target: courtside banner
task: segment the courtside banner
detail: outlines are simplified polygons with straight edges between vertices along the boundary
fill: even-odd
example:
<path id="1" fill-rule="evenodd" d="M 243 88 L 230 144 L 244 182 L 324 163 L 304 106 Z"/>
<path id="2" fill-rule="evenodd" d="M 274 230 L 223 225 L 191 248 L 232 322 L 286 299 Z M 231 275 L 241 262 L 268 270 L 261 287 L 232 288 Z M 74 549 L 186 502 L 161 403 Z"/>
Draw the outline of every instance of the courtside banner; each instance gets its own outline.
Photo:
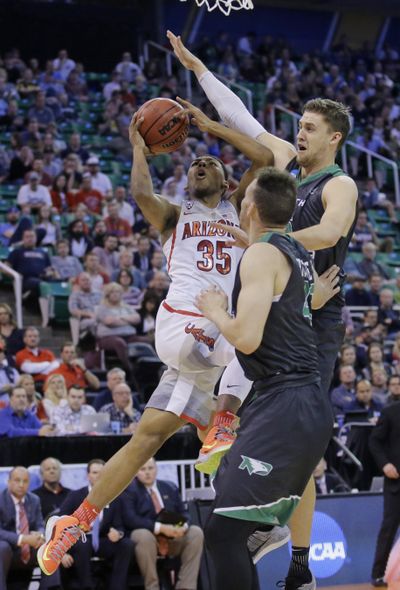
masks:
<path id="1" fill-rule="evenodd" d="M 316 577 L 318 587 L 364 583 L 369 583 L 376 541 L 382 517 L 383 505 L 383 498 L 381 494 L 362 493 L 345 495 L 337 494 L 318 498 L 314 518 L 310 552 L 310 567 Z M 290 546 L 288 545 L 263 557 L 258 565 L 261 590 L 276 590 L 276 581 L 285 578 L 290 558 Z"/>

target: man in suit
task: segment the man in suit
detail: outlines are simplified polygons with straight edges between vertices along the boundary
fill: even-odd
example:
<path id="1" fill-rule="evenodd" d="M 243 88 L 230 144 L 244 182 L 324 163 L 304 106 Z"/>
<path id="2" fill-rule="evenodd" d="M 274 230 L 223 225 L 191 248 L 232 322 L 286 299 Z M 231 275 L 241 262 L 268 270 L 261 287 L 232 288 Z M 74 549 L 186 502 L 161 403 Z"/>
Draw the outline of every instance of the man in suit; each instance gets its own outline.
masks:
<path id="1" fill-rule="evenodd" d="M 314 470 L 313 475 L 316 487 L 316 494 L 326 494 L 343 492 L 350 491 L 350 488 L 336 475 L 332 473 L 327 472 L 327 465 L 326 460 L 322 458 Z"/>
<path id="2" fill-rule="evenodd" d="M 379 420 L 371 434 L 369 443 L 371 452 L 379 468 L 384 472 L 384 508 L 383 519 L 378 536 L 374 561 L 372 569 L 372 586 L 382 587 L 387 586 L 383 579 L 390 551 L 400 523 L 400 404 L 393 404 L 382 410 Z"/>
<path id="3" fill-rule="evenodd" d="M 39 497 L 43 516 L 45 520 L 52 513 L 59 513 L 59 508 L 70 492 L 70 489 L 62 486 L 60 482 L 61 476 L 61 464 L 59 460 L 52 457 L 48 457 L 41 462 L 40 467 L 40 472 L 42 479 L 42 485 L 32 492 Z"/>
<path id="4" fill-rule="evenodd" d="M 133 553 L 133 542 L 128 538 L 124 538 L 121 516 L 122 499 L 117 499 L 107 506 L 99 515 L 94 524 L 91 534 L 87 534 L 87 542 L 84 543 L 80 540 L 65 557 L 67 561 L 63 561 L 64 569 L 62 573 L 63 585 L 70 589 L 88 590 L 94 587 L 89 559 L 93 556 L 104 558 L 112 564 L 112 570 L 107 590 L 124 590 L 127 586 L 127 579 L 130 563 Z M 100 459 L 92 459 L 87 466 L 87 476 L 89 485 L 70 492 L 60 508 L 61 514 L 68 514 L 73 512 L 81 503 L 100 476 L 105 462 Z"/>
<path id="5" fill-rule="evenodd" d="M 187 513 L 180 497 L 179 490 L 170 482 L 157 480 L 157 469 L 155 460 L 152 458 L 143 465 L 133 482 L 123 494 L 124 504 L 124 524 L 126 529 L 131 531 L 131 538 L 134 542 L 136 559 L 145 582 L 145 590 L 159 590 L 159 581 L 157 573 L 157 555 L 179 556 L 181 560 L 181 565 L 175 590 L 195 590 L 197 586 L 197 581 L 204 540 L 203 531 L 198 527 L 187 523 Z M 169 524 L 163 524 L 157 520 L 157 516 L 163 508 L 169 512 L 173 512 L 182 516 L 185 523 L 180 526 Z"/>
<path id="6" fill-rule="evenodd" d="M 7 577 L 10 572 L 13 579 L 13 590 L 27 590 L 31 579 L 32 571 L 36 564 L 36 550 L 44 543 L 43 528 L 43 519 L 41 511 L 39 498 L 28 491 L 29 485 L 29 473 L 25 467 L 16 467 L 10 472 L 7 489 L 0 493 L 0 586 L 2 590 L 7 588 Z"/>

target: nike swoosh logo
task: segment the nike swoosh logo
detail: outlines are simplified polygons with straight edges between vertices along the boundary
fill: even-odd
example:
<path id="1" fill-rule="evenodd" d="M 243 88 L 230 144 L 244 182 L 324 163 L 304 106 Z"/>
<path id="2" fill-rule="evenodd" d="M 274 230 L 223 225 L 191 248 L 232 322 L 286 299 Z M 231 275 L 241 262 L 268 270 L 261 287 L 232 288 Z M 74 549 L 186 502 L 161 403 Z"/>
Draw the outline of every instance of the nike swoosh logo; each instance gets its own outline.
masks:
<path id="1" fill-rule="evenodd" d="M 228 388 L 237 387 L 239 386 L 236 384 L 234 385 L 229 385 L 225 386 Z"/>
<path id="2" fill-rule="evenodd" d="M 49 548 L 49 546 L 48 544 L 44 551 L 42 556 L 42 560 L 45 561 L 51 561 L 51 558 L 47 557 L 47 553 Z"/>
<path id="3" fill-rule="evenodd" d="M 203 445 L 202 449 L 211 449 L 215 447 L 218 443 L 218 441 L 215 441 L 211 444 L 207 445 Z"/>

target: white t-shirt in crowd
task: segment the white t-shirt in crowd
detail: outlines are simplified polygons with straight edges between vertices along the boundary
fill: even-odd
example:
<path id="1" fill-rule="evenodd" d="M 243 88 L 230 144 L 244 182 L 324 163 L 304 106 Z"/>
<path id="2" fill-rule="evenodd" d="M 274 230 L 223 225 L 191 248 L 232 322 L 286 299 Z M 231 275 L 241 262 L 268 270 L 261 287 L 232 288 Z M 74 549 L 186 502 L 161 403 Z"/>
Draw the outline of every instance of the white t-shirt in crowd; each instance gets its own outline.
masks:
<path id="1" fill-rule="evenodd" d="M 51 206 L 52 203 L 50 193 L 47 187 L 38 183 L 37 189 L 33 190 L 29 183 L 21 187 L 18 192 L 17 201 L 18 205 L 22 206 L 27 204 L 34 207 L 38 207 L 44 205 Z"/>

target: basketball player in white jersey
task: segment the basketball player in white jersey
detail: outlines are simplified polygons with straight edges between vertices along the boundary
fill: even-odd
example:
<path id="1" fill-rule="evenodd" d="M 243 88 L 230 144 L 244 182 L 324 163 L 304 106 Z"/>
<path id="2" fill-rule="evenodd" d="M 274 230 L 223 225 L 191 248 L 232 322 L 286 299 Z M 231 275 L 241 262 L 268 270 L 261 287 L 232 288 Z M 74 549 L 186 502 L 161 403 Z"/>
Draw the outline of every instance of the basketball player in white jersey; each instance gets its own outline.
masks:
<path id="1" fill-rule="evenodd" d="M 232 293 L 236 269 L 242 251 L 230 245 L 229 227 L 240 225 L 237 211 L 247 186 L 253 179 L 257 170 L 273 162 L 272 151 L 246 136 L 212 121 L 198 109 L 183 101 L 200 130 L 210 133 L 233 145 L 251 161 L 252 165 L 242 178 L 238 188 L 230 200 L 224 199 L 228 188 L 227 176 L 223 163 L 212 156 L 196 158 L 188 171 L 188 199 L 179 207 L 154 194 L 147 159 L 148 151 L 139 131 L 141 121 L 133 118 L 130 128 L 130 139 L 133 147 L 132 192 L 146 219 L 160 231 L 172 283 L 168 294 L 160 309 L 156 326 L 156 345 L 159 356 L 169 366 L 156 390 L 150 399 L 134 435 L 126 445 L 107 462 L 100 479 L 73 515 L 49 518 L 46 530 L 46 542 L 38 553 L 39 564 L 44 574 L 51 575 L 57 569 L 64 554 L 91 526 L 103 508 L 125 489 L 142 465 L 153 456 L 165 441 L 189 421 L 202 430 L 207 429 L 213 407 L 212 397 L 215 386 L 225 366 L 233 359 L 233 364 L 238 366 L 233 347 L 226 342 L 212 323 L 201 315 L 195 305 L 195 298 L 200 291 L 214 286 L 222 288 L 228 293 Z M 157 532 L 172 538 L 185 534 L 183 528 L 162 524 Z M 237 372 L 246 395 L 250 386 L 240 368 Z M 216 230 L 211 222 L 220 222 L 226 226 L 226 230 Z"/>

